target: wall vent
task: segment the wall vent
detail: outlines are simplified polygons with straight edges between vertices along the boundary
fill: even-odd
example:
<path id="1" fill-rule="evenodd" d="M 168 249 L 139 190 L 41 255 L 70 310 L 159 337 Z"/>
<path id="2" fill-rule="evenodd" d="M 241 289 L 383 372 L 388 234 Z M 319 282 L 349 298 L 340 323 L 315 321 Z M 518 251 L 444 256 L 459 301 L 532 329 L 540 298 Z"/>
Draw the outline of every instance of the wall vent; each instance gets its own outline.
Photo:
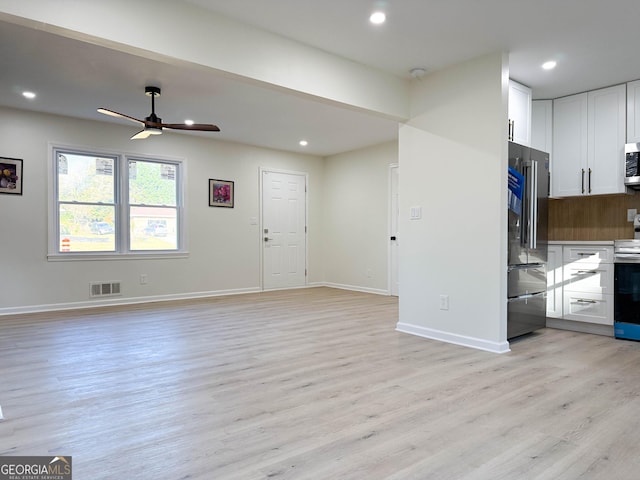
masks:
<path id="1" fill-rule="evenodd" d="M 90 297 L 114 296 L 121 295 L 121 284 L 118 280 L 117 282 L 90 282 Z"/>

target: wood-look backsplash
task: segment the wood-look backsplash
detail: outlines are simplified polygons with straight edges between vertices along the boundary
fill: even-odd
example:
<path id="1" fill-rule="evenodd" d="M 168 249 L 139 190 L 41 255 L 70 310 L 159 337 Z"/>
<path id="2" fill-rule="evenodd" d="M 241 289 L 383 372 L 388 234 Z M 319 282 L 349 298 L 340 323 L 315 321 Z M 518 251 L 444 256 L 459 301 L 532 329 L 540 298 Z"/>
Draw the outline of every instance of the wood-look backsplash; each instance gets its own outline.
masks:
<path id="1" fill-rule="evenodd" d="M 549 240 L 610 240 L 634 238 L 633 224 L 627 221 L 627 209 L 637 209 L 640 214 L 640 194 L 630 193 L 632 194 L 586 196 L 549 200 Z"/>

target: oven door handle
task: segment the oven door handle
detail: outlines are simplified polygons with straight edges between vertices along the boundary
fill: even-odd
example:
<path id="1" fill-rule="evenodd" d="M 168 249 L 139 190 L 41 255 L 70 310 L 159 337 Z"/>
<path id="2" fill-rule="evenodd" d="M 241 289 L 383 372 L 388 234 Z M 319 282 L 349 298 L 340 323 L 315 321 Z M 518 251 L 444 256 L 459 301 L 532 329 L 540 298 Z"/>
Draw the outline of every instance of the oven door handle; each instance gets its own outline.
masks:
<path id="1" fill-rule="evenodd" d="M 619 263 L 625 263 L 626 260 L 629 263 L 640 263 L 640 253 L 616 253 L 614 256 L 614 262 Z"/>

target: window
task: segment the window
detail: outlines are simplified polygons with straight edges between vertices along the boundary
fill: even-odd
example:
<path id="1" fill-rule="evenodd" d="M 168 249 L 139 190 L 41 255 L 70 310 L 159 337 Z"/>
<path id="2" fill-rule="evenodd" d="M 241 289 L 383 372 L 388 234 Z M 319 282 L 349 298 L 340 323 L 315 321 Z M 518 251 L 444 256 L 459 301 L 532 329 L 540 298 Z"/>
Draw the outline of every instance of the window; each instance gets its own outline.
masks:
<path id="1" fill-rule="evenodd" d="M 183 250 L 181 188 L 182 162 L 120 155 L 78 151 L 54 147 L 54 166 L 53 185 L 54 199 L 52 211 L 50 253 L 56 256 L 91 255 L 117 255 L 178 252 Z"/>
<path id="2" fill-rule="evenodd" d="M 130 250 L 177 250 L 178 243 L 177 165 L 152 161 L 135 159 L 128 161 L 128 173 Z"/>

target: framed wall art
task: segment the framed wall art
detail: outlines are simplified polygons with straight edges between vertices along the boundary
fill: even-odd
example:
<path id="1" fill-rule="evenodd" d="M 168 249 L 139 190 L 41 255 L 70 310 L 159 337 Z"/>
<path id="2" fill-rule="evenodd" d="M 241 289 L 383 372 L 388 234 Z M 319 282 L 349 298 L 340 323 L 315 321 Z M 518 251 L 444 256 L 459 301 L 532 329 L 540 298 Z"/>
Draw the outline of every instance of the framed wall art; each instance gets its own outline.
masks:
<path id="1" fill-rule="evenodd" d="M 223 207 L 234 208 L 234 182 L 232 181 L 213 179 L 209 179 L 209 206 L 218 207 Z"/>
<path id="2" fill-rule="evenodd" d="M 23 163 L 23 159 L 17 159 L 4 157 L 0 157 L 0 193 L 22 195 L 23 175 L 22 171 Z"/>

